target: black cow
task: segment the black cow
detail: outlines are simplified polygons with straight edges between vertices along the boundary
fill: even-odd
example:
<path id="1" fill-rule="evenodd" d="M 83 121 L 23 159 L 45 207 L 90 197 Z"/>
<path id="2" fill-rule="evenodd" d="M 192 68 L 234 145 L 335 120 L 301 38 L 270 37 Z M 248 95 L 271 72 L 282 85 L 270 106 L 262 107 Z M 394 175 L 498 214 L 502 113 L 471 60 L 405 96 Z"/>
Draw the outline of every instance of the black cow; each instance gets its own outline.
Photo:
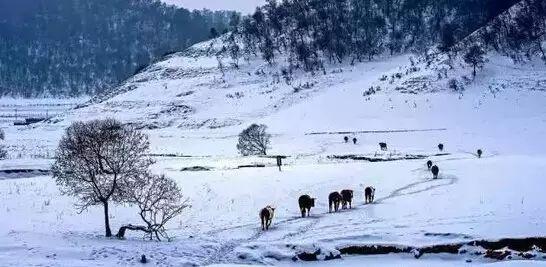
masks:
<path id="1" fill-rule="evenodd" d="M 352 139 L 353 143 L 356 144 L 357 142 L 357 138 L 356 137 Z"/>
<path id="2" fill-rule="evenodd" d="M 380 142 L 382 143 L 379 143 L 380 148 L 382 151 L 386 151 L 387 149 L 387 144 L 384 142 Z"/>
<path id="3" fill-rule="evenodd" d="M 312 198 L 308 195 L 301 195 L 298 200 L 300 209 L 303 218 L 304 217 L 306 216 L 306 213 L 309 217 L 310 209 L 315 206 L 315 198 Z"/>
<path id="4" fill-rule="evenodd" d="M 274 216 L 274 210 L 276 209 L 268 205 L 260 211 L 260 216 L 262 228 L 262 230 L 268 230 L 271 224 L 272 220 Z"/>
<path id="5" fill-rule="evenodd" d="M 444 147 L 444 146 L 441 142 L 438 146 L 439 151 L 443 151 Z"/>
<path id="6" fill-rule="evenodd" d="M 345 189 L 340 192 L 342 197 L 342 209 L 347 209 L 347 204 L 348 204 L 350 209 L 352 209 L 352 202 L 353 194 L 353 190 Z"/>
<path id="7" fill-rule="evenodd" d="M 480 149 L 478 149 L 477 152 L 478 158 L 482 158 L 481 157 L 483 153 L 484 152 Z"/>
<path id="8" fill-rule="evenodd" d="M 374 201 L 375 189 L 374 187 L 370 186 L 365 188 L 365 203 L 372 203 Z"/>
<path id="9" fill-rule="evenodd" d="M 431 170 L 431 168 L 433 164 L 431 160 L 428 160 L 426 164 L 427 164 L 428 170 Z"/>
<path id="10" fill-rule="evenodd" d="M 437 179 L 438 178 L 439 170 L 438 166 L 434 165 L 433 167 L 432 165 L 431 171 L 433 175 L 433 179 Z"/>
<path id="11" fill-rule="evenodd" d="M 346 144 L 349 140 L 349 137 L 347 136 L 346 137 L 345 135 L 344 140 Z"/>
<path id="12" fill-rule="evenodd" d="M 333 208 L 336 213 L 338 211 L 340 204 L 342 200 L 342 197 L 340 193 L 336 191 L 329 194 L 328 200 L 329 202 L 329 212 L 333 212 L 332 211 Z"/>

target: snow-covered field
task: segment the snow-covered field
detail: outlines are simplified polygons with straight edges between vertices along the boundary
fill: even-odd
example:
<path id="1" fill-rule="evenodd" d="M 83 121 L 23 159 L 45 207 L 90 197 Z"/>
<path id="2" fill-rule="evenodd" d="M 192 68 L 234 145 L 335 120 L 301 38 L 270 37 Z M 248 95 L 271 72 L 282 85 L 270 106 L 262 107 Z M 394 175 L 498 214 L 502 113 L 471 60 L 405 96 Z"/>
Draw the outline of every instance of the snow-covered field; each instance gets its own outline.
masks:
<path id="1" fill-rule="evenodd" d="M 546 168 L 546 93 L 540 89 L 546 68 L 542 62 L 517 65 L 495 55 L 462 95 L 440 89 L 404 95 L 377 80 L 384 74 L 396 73 L 409 63 L 407 55 L 354 65 L 332 66 L 326 75 L 297 74 L 291 85 L 275 82 L 275 68 L 252 62 L 243 64 L 240 70 L 229 69 L 223 76 L 211 56 L 194 58 L 178 55 L 149 68 L 120 87 L 120 93 L 105 101 L 67 112 L 47 123 L 25 128 L 5 127 L 8 145 L 23 155 L 0 162 L 0 170 L 19 169 L 47 169 L 59 138 L 70 121 L 113 117 L 143 128 L 151 137 L 153 154 L 159 154 L 153 169 L 176 179 L 192 206 L 169 225 L 169 233 L 176 238 L 171 242 L 144 241 L 134 232 L 127 240 L 104 239 L 101 208 L 97 207 L 79 214 L 73 206 L 74 199 L 60 195 L 52 178 L 42 173 L 19 175 L 0 173 L 0 266 L 88 266 L 139 265 L 140 255 L 145 254 L 153 265 L 263 264 L 311 266 L 339 265 L 460 266 L 468 263 L 488 265 L 494 261 L 469 252 L 458 254 L 426 254 L 416 260 L 412 253 L 383 256 L 357 256 L 341 255 L 342 259 L 308 263 L 291 261 L 299 253 L 320 251 L 318 258 L 339 254 L 340 249 L 348 246 L 387 245 L 419 247 L 469 242 L 473 240 L 546 236 L 546 196 L 542 193 Z M 287 155 L 286 165 L 280 173 L 271 158 L 239 157 L 235 147 L 238 132 L 253 122 L 267 124 L 273 136 L 271 154 Z M 328 214 L 327 198 L 330 191 L 355 189 L 354 209 Z M 134 207 L 114 206 L 111 213 L 112 228 L 139 220 Z M 267 205 L 277 206 L 272 228 L 266 232 L 261 231 L 257 211 Z M 375 162 L 332 159 L 334 155 L 358 155 L 386 159 L 414 155 L 424 159 Z M 300 218 L 297 200 L 301 194 L 309 194 L 318 200 L 310 218 Z M 363 188 L 370 184 L 377 188 L 375 204 L 363 205 Z M 491 264 L 495 266 L 537 264 L 546 258 L 536 249 L 532 261 Z M 433 180 L 425 165 L 428 158 L 440 167 L 440 179 Z M 372 85 L 384 86 L 381 92 L 365 98 L 362 93 Z M 211 167 L 210 171 L 188 172 L 180 169 L 194 166 Z M 343 143 L 344 135 L 359 138 L 356 145 Z M 236 168 L 251 163 L 265 163 L 265 168 Z M 388 142 L 389 152 L 379 152 L 378 142 Z M 438 155 L 437 143 L 445 144 L 445 155 Z M 474 153 L 480 147 L 485 155 L 479 160 Z M 355 132 L 350 134 L 337 134 L 332 132 Z M 497 84 L 494 91 L 488 85 Z"/>

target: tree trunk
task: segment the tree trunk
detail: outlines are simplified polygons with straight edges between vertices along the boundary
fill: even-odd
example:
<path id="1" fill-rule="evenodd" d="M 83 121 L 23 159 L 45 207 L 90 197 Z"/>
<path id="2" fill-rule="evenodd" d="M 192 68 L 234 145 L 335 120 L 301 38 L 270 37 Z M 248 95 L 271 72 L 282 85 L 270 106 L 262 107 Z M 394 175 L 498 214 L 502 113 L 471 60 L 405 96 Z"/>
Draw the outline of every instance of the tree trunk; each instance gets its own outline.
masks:
<path id="1" fill-rule="evenodd" d="M 128 224 L 128 225 L 121 226 L 116 235 L 117 238 L 122 239 L 125 237 L 126 230 L 141 231 L 150 234 L 151 232 L 148 228 L 144 226 Z"/>
<path id="2" fill-rule="evenodd" d="M 109 216 L 108 205 L 108 201 L 106 200 L 107 201 L 103 201 L 104 213 L 105 224 L 105 228 L 106 234 L 105 232 L 106 237 L 111 237 L 112 235 L 109 222 Z"/>

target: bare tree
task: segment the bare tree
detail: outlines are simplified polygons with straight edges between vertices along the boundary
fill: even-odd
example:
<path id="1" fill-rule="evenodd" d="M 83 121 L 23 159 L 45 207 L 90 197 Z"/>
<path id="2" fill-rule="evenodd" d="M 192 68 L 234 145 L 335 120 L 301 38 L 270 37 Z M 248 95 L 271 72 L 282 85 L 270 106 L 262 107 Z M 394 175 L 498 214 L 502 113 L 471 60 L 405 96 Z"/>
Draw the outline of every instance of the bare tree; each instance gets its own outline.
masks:
<path id="1" fill-rule="evenodd" d="M 270 140 L 271 135 L 266 132 L 267 126 L 263 124 L 252 124 L 247 128 L 240 133 L 237 148 L 242 156 L 255 155 L 266 155 L 267 149 L 269 148 Z"/>
<path id="2" fill-rule="evenodd" d="M 77 197 L 79 201 L 76 205 L 81 212 L 94 205 L 102 205 L 104 209 L 105 230 L 107 238 L 112 235 L 109 223 L 109 201 L 123 201 L 122 185 L 127 185 L 132 177 L 147 172 L 148 167 L 154 162 L 145 155 L 149 147 L 148 136 L 137 130 L 123 125 L 119 121 L 112 119 L 104 120 L 95 120 L 88 122 L 76 122 L 68 127 L 57 148 L 52 171 L 54 177 L 63 194 Z"/>
<path id="3" fill-rule="evenodd" d="M 6 147 L 1 142 L 0 145 L 0 160 L 5 159 L 9 156 L 8 155 Z M 5 138 L 5 134 L 3 130 L 4 129 L 0 129 L 0 141 L 3 141 Z"/>
<path id="4" fill-rule="evenodd" d="M 166 223 L 178 215 L 187 207 L 187 200 L 183 200 L 183 197 L 175 181 L 162 175 L 155 175 L 148 173 L 136 177 L 127 187 L 123 187 L 129 190 L 124 194 L 127 203 L 137 206 L 140 210 L 139 215 L 146 226 L 128 224 L 121 227 L 116 235 L 119 238 L 124 238 L 126 230 L 134 230 L 143 231 L 151 241 L 154 237 L 159 241 L 163 238 L 170 240 L 165 228 Z"/>
<path id="5" fill-rule="evenodd" d="M 477 68 L 481 67 L 485 62 L 485 57 L 484 59 L 485 52 L 481 47 L 477 45 L 472 45 L 469 49 L 464 55 L 464 62 L 473 67 L 473 75 L 475 78 Z"/>

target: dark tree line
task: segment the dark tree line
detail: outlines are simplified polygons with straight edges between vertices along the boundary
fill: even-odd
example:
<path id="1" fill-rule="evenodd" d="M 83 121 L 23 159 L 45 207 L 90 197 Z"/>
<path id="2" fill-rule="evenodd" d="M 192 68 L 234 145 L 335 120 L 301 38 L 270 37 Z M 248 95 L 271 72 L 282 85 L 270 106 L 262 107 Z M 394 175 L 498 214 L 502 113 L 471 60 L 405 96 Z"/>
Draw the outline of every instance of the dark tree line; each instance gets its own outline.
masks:
<path id="1" fill-rule="evenodd" d="M 181 50 L 195 43 L 209 38 L 213 27 L 215 32 L 223 32 L 233 12 L 191 11 L 166 5 L 156 0 L 20 0 L 18 1 L 0 1 L 0 96 L 5 95 L 33 96 L 50 94 L 69 96 L 98 93 L 130 76 L 147 64 L 167 53 Z"/>
<path id="2" fill-rule="evenodd" d="M 546 61 L 546 52 L 544 49 L 543 44 L 546 39 L 546 1 L 542 0 L 523 0 L 515 11 L 508 14 L 503 14 L 499 17 L 491 22 L 488 26 L 476 33 L 475 40 L 484 44 L 488 47 L 505 54 L 516 60 L 520 60 L 538 55 Z"/>
<path id="3" fill-rule="evenodd" d="M 422 52 L 433 46 L 446 51 L 456 43 L 475 31 L 519 1 L 515 0 L 462 0 L 458 1 L 444 0 L 286 0 L 280 1 L 268 0 L 265 6 L 257 8 L 253 14 L 242 18 L 235 31 L 242 42 L 242 56 L 259 55 L 269 63 L 274 63 L 279 54 L 288 54 L 289 71 L 296 67 L 309 71 L 323 70 L 323 61 L 337 62 L 370 60 L 382 53 Z M 236 43 L 232 42 L 227 44 L 228 49 L 232 50 Z"/>

